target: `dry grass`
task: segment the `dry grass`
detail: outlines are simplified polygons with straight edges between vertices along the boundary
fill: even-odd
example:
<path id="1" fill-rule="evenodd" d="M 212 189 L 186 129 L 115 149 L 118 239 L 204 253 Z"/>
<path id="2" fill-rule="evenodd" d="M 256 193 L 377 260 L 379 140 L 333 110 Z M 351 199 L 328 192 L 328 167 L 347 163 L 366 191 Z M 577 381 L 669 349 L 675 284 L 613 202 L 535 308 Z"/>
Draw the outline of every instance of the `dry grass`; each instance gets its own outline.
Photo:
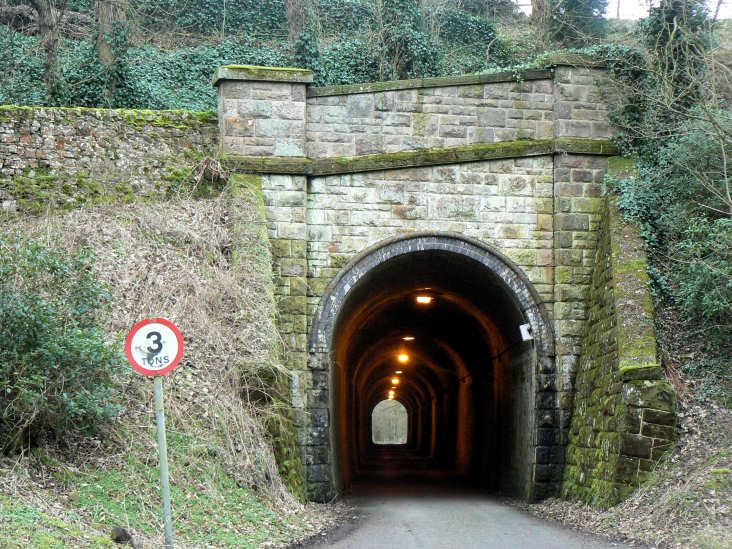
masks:
<path id="1" fill-rule="evenodd" d="M 239 200 L 224 192 L 219 198 L 80 210 L 68 214 L 16 222 L 14 228 L 29 236 L 44 238 L 59 234 L 66 250 L 88 247 L 97 253 L 97 271 L 118 299 L 108 322 L 108 332 L 120 347 L 129 329 L 142 318 L 165 317 L 176 323 L 184 335 L 185 352 L 181 365 L 164 379 L 174 509 L 179 529 L 190 528 L 191 546 L 232 545 L 234 539 L 252 539 L 257 547 L 255 522 L 262 522 L 274 545 L 319 530 L 333 518 L 329 509 L 301 506 L 282 483 L 264 424 L 278 416 L 278 395 L 273 394 L 273 379 L 286 374 L 279 362 L 269 257 L 260 214 L 254 198 Z M 83 510 L 85 518 L 104 529 L 121 520 L 155 544 L 159 512 L 151 380 L 130 370 L 118 379 L 119 399 L 125 410 L 104 440 L 65 441 L 65 448 L 45 448 L 39 456 L 27 456 L 13 466 L 23 474 L 12 472 L 8 463 L 2 469 L 2 492 L 18 492 L 26 477 L 26 493 L 47 487 Z M 254 517 L 248 523 L 236 520 L 241 511 L 234 494 L 259 494 L 258 501 L 276 513 Z M 195 532 L 205 521 L 216 522 L 209 531 Z M 231 509 L 225 516 L 215 517 L 220 509 Z M 201 511 L 211 506 L 211 517 Z M 218 535 L 226 529 L 232 536 Z"/>

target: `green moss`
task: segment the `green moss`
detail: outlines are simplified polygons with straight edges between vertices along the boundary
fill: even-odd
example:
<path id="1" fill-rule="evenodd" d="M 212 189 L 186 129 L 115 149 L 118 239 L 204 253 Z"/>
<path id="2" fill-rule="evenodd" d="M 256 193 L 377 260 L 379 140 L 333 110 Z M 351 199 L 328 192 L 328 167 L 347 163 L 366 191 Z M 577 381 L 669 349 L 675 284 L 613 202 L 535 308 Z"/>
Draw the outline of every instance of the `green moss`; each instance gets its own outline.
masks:
<path id="1" fill-rule="evenodd" d="M 620 263 L 616 263 L 614 266 L 614 270 L 617 275 L 623 274 L 634 273 L 638 273 L 642 278 L 645 272 L 647 266 L 647 262 L 646 258 L 640 258 Z"/>
<path id="2" fill-rule="evenodd" d="M 556 139 L 556 152 L 563 152 L 579 154 L 608 155 L 613 155 L 617 154 L 617 150 L 613 141 L 609 139 L 595 139 L 579 138 L 564 137 Z"/>
<path id="3" fill-rule="evenodd" d="M 274 285 L 272 281 L 270 242 L 268 237 L 262 189 L 262 177 L 254 174 L 232 174 L 225 191 L 230 198 L 234 222 L 232 233 L 234 238 L 232 258 L 235 263 L 245 256 L 249 262 L 255 257 L 259 262 L 259 268 L 269 273 L 268 293 L 274 306 Z M 277 373 L 273 368 L 266 384 L 273 389 L 272 394 L 279 395 L 281 414 L 270 417 L 266 424 L 271 436 L 280 474 L 288 487 L 299 499 L 305 500 L 305 476 L 299 450 L 293 412 L 288 406 L 291 399 L 289 378 Z M 253 207 L 258 213 L 258 219 L 253 223 L 235 221 L 247 217 L 236 214 L 240 209 L 244 209 L 244 203 L 248 211 Z M 282 350 L 277 338 L 272 338 L 267 344 L 273 357 L 280 357 Z M 291 243 L 279 242 L 280 246 L 291 246 Z M 303 295 L 302 300 L 307 300 Z"/>
<path id="4" fill-rule="evenodd" d="M 544 140 L 523 140 L 508 142 L 469 145 L 449 148 L 386 153 L 356 157 L 337 157 L 313 160 L 313 175 L 325 175 L 343 173 L 351 173 L 409 167 L 450 164 L 492 159 L 509 158 L 545 154 L 551 154 L 553 150 L 553 139 Z"/>
<path id="5" fill-rule="evenodd" d="M 568 143 L 553 139 L 531 140 L 526 139 L 507 142 L 468 145 L 448 148 L 408 151 L 351 157 L 334 157 L 312 160 L 300 157 L 262 157 L 227 155 L 222 155 L 221 160 L 233 171 L 245 173 L 296 174 L 314 176 L 384 170 L 400 168 L 450 164 L 506 158 L 516 158 L 554 153 L 558 151 L 600 154 L 611 142 L 606 140 L 578 139 Z"/>
<path id="6" fill-rule="evenodd" d="M 223 155 L 219 158 L 223 164 L 233 172 L 244 173 L 287 174 L 309 175 L 314 173 L 312 167 L 313 163 L 309 158 L 296 157 L 260 157 L 229 155 Z"/>
<path id="7" fill-rule="evenodd" d="M 162 111 L 142 110 L 129 110 L 121 109 L 116 111 L 123 117 L 125 125 L 135 127 L 139 129 L 147 127 L 162 127 L 186 130 L 199 127 L 202 124 L 207 124 L 216 120 L 216 114 L 210 111 L 204 112 L 196 112 L 180 110 L 166 110 Z"/>
<path id="8" fill-rule="evenodd" d="M 252 174 L 232 174 L 229 180 L 229 188 L 231 193 L 238 193 L 241 189 L 245 188 L 249 190 L 259 197 L 262 197 L 262 178 L 260 175 Z"/>
<path id="9" fill-rule="evenodd" d="M 33 107 L 9 105 L 2 105 L 0 109 L 3 119 L 10 120 L 20 120 L 33 117 L 37 112 L 59 113 L 64 115 L 63 123 L 72 125 L 74 121 L 70 115 L 75 115 L 87 113 L 106 121 L 112 121 L 117 118 L 121 118 L 125 125 L 141 128 L 151 126 L 175 128 L 184 130 L 196 128 L 204 124 L 213 124 L 217 119 L 216 112 L 208 111 L 201 112 L 181 110 L 146 110 L 124 109 L 105 109 L 81 107 Z"/>
<path id="10" fill-rule="evenodd" d="M 664 376 L 662 367 L 658 364 L 654 362 L 645 364 L 636 364 L 626 361 L 620 361 L 619 368 L 620 377 L 623 381 L 642 380 L 662 380 Z"/>
<path id="11" fill-rule="evenodd" d="M 608 159 L 608 173 L 611 175 L 623 175 L 633 173 L 636 168 L 636 161 L 632 158 L 620 156 L 614 156 Z"/>

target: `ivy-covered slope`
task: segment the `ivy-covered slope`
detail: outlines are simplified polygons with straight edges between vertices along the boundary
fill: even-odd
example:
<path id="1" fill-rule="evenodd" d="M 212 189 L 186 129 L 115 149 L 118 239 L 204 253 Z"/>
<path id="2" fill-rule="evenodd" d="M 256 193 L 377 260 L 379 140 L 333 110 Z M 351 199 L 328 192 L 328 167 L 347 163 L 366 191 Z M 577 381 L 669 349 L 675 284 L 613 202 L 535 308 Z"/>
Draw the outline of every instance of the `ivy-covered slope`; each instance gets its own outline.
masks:
<path id="1" fill-rule="evenodd" d="M 131 0 L 126 24 L 118 26 L 110 38 L 116 59 L 112 68 L 101 64 L 97 50 L 93 3 L 87 0 L 67 1 L 59 48 L 60 81 L 55 98 L 48 99 L 44 82 L 44 51 L 37 30 L 19 23 L 9 27 L 0 26 L 0 67 L 5 77 L 0 85 L 0 104 L 81 106 L 160 109 L 215 110 L 216 96 L 209 82 L 216 67 L 229 64 L 280 66 L 305 66 L 316 71 L 316 85 L 337 85 L 398 78 L 463 74 L 508 64 L 515 60 L 490 19 L 454 9 L 419 9 L 415 0 L 390 0 L 379 12 L 375 3 L 364 0 L 315 0 L 299 24 L 289 23 L 283 0 L 227 2 L 224 10 L 218 1 L 189 2 L 182 0 Z M 291 30 L 299 26 L 300 30 L 292 37 Z M 113 93 L 109 86 L 112 79 L 115 83 Z M 84 32 L 63 31 L 83 28 Z"/>

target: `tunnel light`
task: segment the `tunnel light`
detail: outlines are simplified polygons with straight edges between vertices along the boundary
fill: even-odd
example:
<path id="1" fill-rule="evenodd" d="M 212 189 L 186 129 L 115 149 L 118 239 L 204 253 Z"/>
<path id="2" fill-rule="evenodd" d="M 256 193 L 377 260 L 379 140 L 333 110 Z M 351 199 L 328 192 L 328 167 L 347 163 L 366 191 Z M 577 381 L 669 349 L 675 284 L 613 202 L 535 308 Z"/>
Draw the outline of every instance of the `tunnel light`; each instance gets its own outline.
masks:
<path id="1" fill-rule="evenodd" d="M 404 336 L 402 339 L 405 341 L 412 341 L 416 338 L 413 336 Z"/>
<path id="2" fill-rule="evenodd" d="M 408 361 L 409 357 L 407 354 L 403 353 L 402 353 L 397 356 L 398 361 L 402 363 L 406 363 Z"/>
<path id="3" fill-rule="evenodd" d="M 417 304 L 422 304 L 426 305 L 431 303 L 433 299 L 431 296 L 421 295 L 416 296 L 416 298 Z"/>
<path id="4" fill-rule="evenodd" d="M 394 373 L 397 375 L 401 374 L 404 372 L 400 370 L 399 370 Z"/>
<path id="5" fill-rule="evenodd" d="M 394 398 L 395 398 L 393 394 L 390 394 L 388 397 L 389 400 L 394 400 Z"/>
<path id="6" fill-rule="evenodd" d="M 391 383 L 394 385 L 398 385 L 400 381 L 398 377 L 395 377 L 391 379 Z"/>

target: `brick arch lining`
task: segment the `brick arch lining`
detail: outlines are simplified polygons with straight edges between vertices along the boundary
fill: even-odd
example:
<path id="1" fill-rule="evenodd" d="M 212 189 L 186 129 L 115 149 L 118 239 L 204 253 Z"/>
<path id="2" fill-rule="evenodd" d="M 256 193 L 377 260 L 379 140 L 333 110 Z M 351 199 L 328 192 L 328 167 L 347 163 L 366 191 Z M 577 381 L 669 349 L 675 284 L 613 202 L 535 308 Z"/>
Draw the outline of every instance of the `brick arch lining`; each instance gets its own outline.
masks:
<path id="1" fill-rule="evenodd" d="M 333 363 L 333 340 L 340 310 L 348 299 L 350 290 L 374 268 L 395 257 L 414 252 L 434 250 L 458 254 L 478 262 L 500 279 L 533 332 L 536 362 L 531 383 L 533 388 L 532 431 L 529 436 L 534 450 L 531 467 L 531 484 L 522 495 L 527 499 L 539 499 L 556 493 L 563 465 L 562 455 L 558 447 L 559 417 L 556 394 L 555 345 L 553 329 L 543 302 L 524 273 L 504 255 L 482 242 L 458 234 L 437 232 L 419 232 L 392 238 L 368 248 L 348 263 L 331 282 L 325 292 L 314 315 L 309 342 L 309 370 L 330 376 Z M 306 457 L 306 471 L 311 497 L 317 500 L 328 499 L 337 494 L 339 485 L 337 458 L 334 454 L 333 395 L 330 381 L 319 388 L 318 405 L 310 399 L 306 409 L 311 422 L 305 434 L 305 449 L 327 455 L 327 464 L 309 465 Z"/>

